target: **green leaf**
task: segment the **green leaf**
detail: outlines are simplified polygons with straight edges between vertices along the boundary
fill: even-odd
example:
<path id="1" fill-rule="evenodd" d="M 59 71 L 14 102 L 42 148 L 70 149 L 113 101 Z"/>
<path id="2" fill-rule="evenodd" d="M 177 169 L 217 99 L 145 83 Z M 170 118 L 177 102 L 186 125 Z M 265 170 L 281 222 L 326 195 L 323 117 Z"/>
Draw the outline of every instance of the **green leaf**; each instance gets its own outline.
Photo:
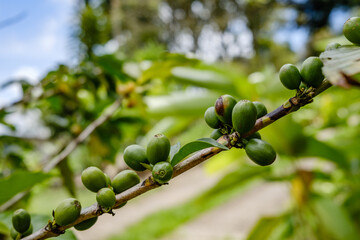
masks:
<path id="1" fill-rule="evenodd" d="M 348 212 L 341 206 L 335 203 L 332 199 L 328 198 L 316 198 L 313 203 L 314 210 L 320 221 L 320 226 L 327 232 L 336 239 L 341 240 L 345 239 L 348 240 L 353 240 L 360 239 L 360 234 L 356 231 L 356 227 L 350 217 Z"/>
<path id="2" fill-rule="evenodd" d="M 178 81 L 206 88 L 217 90 L 222 90 L 228 92 L 234 93 L 234 86 L 231 81 L 226 77 L 220 74 L 210 70 L 202 70 L 189 67 L 174 67 L 171 71 L 172 76 Z"/>
<path id="3" fill-rule="evenodd" d="M 197 140 L 189 143 L 183 146 L 174 156 L 171 160 L 172 167 L 173 166 L 174 166 L 186 157 L 191 154 L 200 150 L 210 147 L 217 147 L 224 150 L 228 150 L 229 149 L 225 146 L 210 138 L 201 138 Z"/>
<path id="4" fill-rule="evenodd" d="M 287 220 L 287 216 L 285 214 L 285 216 L 265 217 L 261 218 L 257 223 L 253 229 L 251 231 L 247 238 L 247 240 L 258 240 L 260 239 L 265 240 L 270 239 L 274 230 L 282 223 L 286 220 Z"/>
<path id="5" fill-rule="evenodd" d="M 36 184 L 41 182 L 47 179 L 53 175 L 49 174 L 48 174 L 40 172 L 32 172 L 20 170 L 19 170 L 14 172 L 14 173 L 7 177 L 0 179 L 0 204 L 4 203 L 10 199 L 18 193 L 21 192 L 28 190 Z"/>
<path id="6" fill-rule="evenodd" d="M 320 56 L 320 58 L 324 64 L 323 73 L 325 76 L 332 84 L 347 88 L 354 85 L 360 86 L 360 46 L 341 46 L 339 48 L 323 52 Z"/>
<path id="7" fill-rule="evenodd" d="M 171 161 L 176 153 L 178 153 L 181 147 L 180 142 L 175 143 L 177 144 L 171 146 L 170 153 L 170 161 Z"/>
<path id="8" fill-rule="evenodd" d="M 307 140 L 305 150 L 303 154 L 306 156 L 311 156 L 320 157 L 329 160 L 333 162 L 339 166 L 345 168 L 346 170 L 349 166 L 347 158 L 345 154 L 341 151 L 323 142 L 316 140 L 315 138 L 309 137 Z"/>
<path id="9" fill-rule="evenodd" d="M 5 234 L 9 233 L 9 230 L 5 223 L 4 223 L 0 221 L 0 234 Z"/>
<path id="10" fill-rule="evenodd" d="M 111 75 L 116 76 L 121 80 L 125 80 L 130 78 L 122 71 L 123 61 L 122 61 L 115 56 L 110 54 L 111 55 L 106 55 L 100 56 L 96 59 L 97 63 L 103 68 L 105 72 Z"/>
<path id="11" fill-rule="evenodd" d="M 62 160 L 57 166 L 58 167 L 60 171 L 63 184 L 66 188 L 71 196 L 74 197 L 76 196 L 76 191 L 75 193 L 76 187 L 75 189 L 74 175 L 73 171 L 70 166 L 69 164 L 69 160 L 67 159 Z"/>

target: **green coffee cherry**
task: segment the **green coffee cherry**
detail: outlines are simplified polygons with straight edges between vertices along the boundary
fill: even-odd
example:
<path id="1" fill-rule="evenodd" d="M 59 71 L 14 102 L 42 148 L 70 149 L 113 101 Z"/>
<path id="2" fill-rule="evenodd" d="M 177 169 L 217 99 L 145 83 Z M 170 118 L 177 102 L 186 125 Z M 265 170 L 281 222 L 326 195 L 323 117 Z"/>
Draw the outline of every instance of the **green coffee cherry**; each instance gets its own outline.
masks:
<path id="1" fill-rule="evenodd" d="M 126 202 L 123 203 L 115 207 L 112 208 L 114 209 L 118 209 L 126 205 L 128 203 Z"/>
<path id="2" fill-rule="evenodd" d="M 344 24 L 343 29 L 343 33 L 346 38 L 351 42 L 355 44 L 360 45 L 360 17 L 351 17 L 351 18 L 347 20 Z"/>
<path id="3" fill-rule="evenodd" d="M 106 177 L 102 171 L 99 168 L 95 167 L 91 166 L 93 167 L 89 167 L 82 172 L 81 179 L 83 183 L 86 188 L 93 192 L 96 192 L 103 188 L 107 186 Z"/>
<path id="4" fill-rule="evenodd" d="M 257 119 L 262 117 L 266 115 L 267 114 L 267 110 L 264 104 L 260 102 L 254 101 L 253 103 L 255 106 L 257 113 Z"/>
<path id="5" fill-rule="evenodd" d="M 15 240 L 15 238 L 16 240 L 19 234 L 20 236 L 20 238 L 28 236 L 31 234 L 32 234 L 33 230 L 33 227 L 31 223 L 30 226 L 27 231 L 26 231 L 23 233 L 22 234 L 18 232 L 12 227 L 10 231 L 10 234 L 11 238 Z"/>
<path id="6" fill-rule="evenodd" d="M 323 64 L 319 57 L 308 57 L 303 63 L 300 72 L 304 83 L 305 83 L 309 86 L 315 87 L 319 87 L 321 84 L 324 78 L 322 71 Z"/>
<path id="7" fill-rule="evenodd" d="M 276 153 L 272 146 L 268 143 L 260 139 L 255 138 L 251 138 L 248 142 L 245 147 L 245 150 L 248 157 L 257 164 L 262 166 L 266 166 L 271 164 L 275 161 L 276 157 Z"/>
<path id="8" fill-rule="evenodd" d="M 216 129 L 220 127 L 221 123 L 217 116 L 216 115 L 215 111 L 215 107 L 211 106 L 213 107 L 209 107 L 205 112 L 204 117 L 205 121 L 208 125 L 210 127 Z"/>
<path id="9" fill-rule="evenodd" d="M 83 231 L 88 229 L 93 226 L 96 222 L 98 218 L 97 216 L 92 218 L 91 218 L 79 223 L 74 226 L 75 229 L 79 231 Z"/>
<path id="10" fill-rule="evenodd" d="M 140 182 L 140 179 L 136 172 L 132 170 L 123 170 L 115 176 L 112 182 L 113 189 L 116 194 L 118 194 L 136 185 Z"/>
<path id="11" fill-rule="evenodd" d="M 171 164 L 168 162 L 159 162 L 153 166 L 152 175 L 154 179 L 154 180 L 160 184 L 163 184 L 169 181 L 172 177 L 173 172 L 173 168 Z"/>
<path id="12" fill-rule="evenodd" d="M 216 100 L 215 105 L 215 111 L 216 115 L 220 121 L 227 124 L 231 126 L 232 124 L 232 111 L 236 103 L 237 102 L 235 98 L 230 95 L 222 95 Z"/>
<path id="13" fill-rule="evenodd" d="M 31 223 L 30 226 L 26 232 L 22 234 L 22 237 L 25 237 L 30 235 L 30 233 L 31 235 L 33 231 L 33 227 Z"/>
<path id="14" fill-rule="evenodd" d="M 111 180 L 109 176 L 107 175 L 109 174 L 104 173 L 106 180 L 106 187 L 112 188 L 110 187 L 112 187 L 111 184 Z"/>
<path id="15" fill-rule="evenodd" d="M 147 164 L 149 163 L 147 157 L 145 148 L 139 145 L 134 145 L 127 146 L 124 152 L 124 160 L 125 162 L 128 166 L 136 171 L 142 171 L 146 170 L 146 168 L 140 164 L 143 163 Z"/>
<path id="16" fill-rule="evenodd" d="M 245 138 L 248 140 L 249 140 L 253 138 L 261 139 L 261 136 L 259 132 L 256 132 L 254 133 L 248 137 Z"/>
<path id="17" fill-rule="evenodd" d="M 166 161 L 169 155 L 170 151 L 170 142 L 168 138 L 165 135 L 161 134 L 157 134 L 150 140 L 147 146 L 147 155 L 148 161 L 152 164 L 156 164 L 157 162 Z"/>
<path id="18" fill-rule="evenodd" d="M 330 43 L 327 45 L 325 50 L 328 51 L 336 49 L 340 47 L 341 45 L 339 43 L 333 42 L 331 43 Z"/>
<path id="19" fill-rule="evenodd" d="M 255 106 L 251 101 L 245 100 L 240 100 L 234 107 L 232 113 L 232 117 L 233 127 L 237 132 L 241 134 L 245 133 L 249 131 L 254 127 L 257 117 L 257 111 Z"/>
<path id="20" fill-rule="evenodd" d="M 56 224 L 60 226 L 64 226 L 73 223 L 80 215 L 81 209 L 81 205 L 79 201 L 73 198 L 69 198 L 62 201 L 57 207 L 54 212 L 54 216 Z"/>
<path id="21" fill-rule="evenodd" d="M 222 136 L 223 135 L 220 130 L 221 129 L 216 129 L 214 130 L 213 130 L 210 136 L 210 138 L 214 139 L 215 140 L 216 140 Z"/>
<path id="22" fill-rule="evenodd" d="M 111 208 L 115 205 L 116 201 L 115 193 L 110 189 L 108 188 L 102 188 L 97 192 L 96 199 L 99 205 L 104 208 Z"/>
<path id="23" fill-rule="evenodd" d="M 12 224 L 15 230 L 20 233 L 25 233 L 29 228 L 31 224 L 31 217 L 29 213 L 25 210 L 23 209 L 19 209 L 15 211 L 12 216 Z"/>
<path id="24" fill-rule="evenodd" d="M 287 88 L 291 90 L 298 89 L 302 79 L 302 77 L 299 71 L 295 65 L 291 64 L 286 64 L 282 66 L 279 72 L 279 77 L 282 84 Z"/>

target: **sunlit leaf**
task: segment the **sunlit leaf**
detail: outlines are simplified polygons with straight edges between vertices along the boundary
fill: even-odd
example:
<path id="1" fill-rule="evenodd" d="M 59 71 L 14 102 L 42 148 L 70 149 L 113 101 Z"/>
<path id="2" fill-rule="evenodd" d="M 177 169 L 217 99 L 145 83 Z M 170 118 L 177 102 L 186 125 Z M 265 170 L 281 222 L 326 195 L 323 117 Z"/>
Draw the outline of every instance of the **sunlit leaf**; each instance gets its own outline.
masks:
<path id="1" fill-rule="evenodd" d="M 325 76 L 332 84 L 341 86 L 342 87 L 349 88 L 351 85 L 360 86 L 360 46 L 342 46 L 336 49 L 326 51 L 321 54 L 320 57 L 324 64 L 323 71 Z"/>
<path id="2" fill-rule="evenodd" d="M 231 81 L 226 77 L 218 73 L 208 70 L 204 70 L 187 67 L 176 67 L 171 70 L 172 76 L 178 81 L 206 88 L 225 91 L 230 92 L 234 92 L 234 86 Z"/>
<path id="3" fill-rule="evenodd" d="M 171 161 L 176 153 L 178 153 L 181 147 L 180 142 L 175 143 L 177 144 L 171 146 L 170 153 L 170 161 Z"/>
<path id="4" fill-rule="evenodd" d="M 272 235 L 275 229 L 279 227 L 282 223 L 286 222 L 288 217 L 287 215 L 279 215 L 281 216 L 268 217 L 264 217 L 260 219 L 247 237 L 247 240 L 258 240 L 260 239 L 265 240 L 272 239 Z"/>

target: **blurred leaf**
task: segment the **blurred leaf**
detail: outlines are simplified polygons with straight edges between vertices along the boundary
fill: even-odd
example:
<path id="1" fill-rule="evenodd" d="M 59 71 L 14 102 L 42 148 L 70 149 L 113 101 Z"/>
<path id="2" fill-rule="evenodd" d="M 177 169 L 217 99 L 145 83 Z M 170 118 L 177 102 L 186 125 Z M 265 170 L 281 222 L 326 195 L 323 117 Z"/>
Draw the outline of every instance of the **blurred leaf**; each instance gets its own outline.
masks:
<path id="1" fill-rule="evenodd" d="M 270 239 L 273 232 L 280 224 L 287 220 L 287 216 L 285 215 L 280 215 L 282 216 L 268 217 L 264 217 L 260 219 L 247 237 L 247 240 L 260 240 L 258 239 L 265 240 Z"/>
<path id="2" fill-rule="evenodd" d="M 312 137 L 308 137 L 308 138 L 306 142 L 304 153 L 303 151 L 304 156 L 311 156 L 320 157 L 329 160 L 342 167 L 346 169 L 350 166 L 348 166 L 348 161 L 346 155 L 341 151 L 327 144 L 317 140 L 316 139 Z"/>
<path id="3" fill-rule="evenodd" d="M 313 204 L 314 210 L 320 221 L 321 227 L 332 236 L 336 239 L 341 240 L 353 240 L 360 239 L 360 236 L 355 227 L 350 217 L 346 211 L 343 207 L 336 204 L 332 199 L 328 198 L 317 198 L 313 200 Z"/>
<path id="4" fill-rule="evenodd" d="M 168 53 L 163 55 L 163 58 L 158 61 L 153 62 L 150 68 L 146 69 L 138 79 L 141 84 L 142 84 L 154 78 L 158 78 L 165 79 L 171 76 L 171 70 L 173 67 L 186 65 L 187 66 L 193 66 L 199 63 L 199 60 L 195 59 L 191 59 L 181 54 L 172 53 Z"/>
<path id="5" fill-rule="evenodd" d="M 210 147 L 217 147 L 224 150 L 228 150 L 229 149 L 225 146 L 219 143 L 215 140 L 211 138 L 201 138 L 197 140 L 189 143 L 183 146 L 174 156 L 171 160 L 172 167 L 173 166 L 174 166 L 181 161 L 186 157 L 191 154 L 200 150 Z"/>
<path id="6" fill-rule="evenodd" d="M 51 177 L 52 176 L 51 174 L 47 174 L 40 172 L 32 172 L 26 171 L 18 170 L 9 176 L 5 178 L 0 179 L 0 193 L 1 191 L 0 200 L 0 204 L 4 203 L 10 199 L 18 193 L 29 189 L 35 185 Z"/>
<path id="7" fill-rule="evenodd" d="M 231 94 L 235 93 L 235 89 L 230 79 L 220 74 L 213 71 L 207 70 L 203 70 L 187 67 L 174 67 L 171 71 L 172 76 L 178 81 L 206 88 L 223 91 L 227 92 Z"/>
<path id="8" fill-rule="evenodd" d="M 75 189 L 76 191 L 74 180 L 74 174 L 72 170 L 69 165 L 69 160 L 67 159 L 62 160 L 57 166 L 58 167 L 60 171 L 63 184 L 66 188 L 72 197 L 75 197 L 76 195 Z"/>
<path id="9" fill-rule="evenodd" d="M 356 86 L 360 86 L 360 47 L 351 45 L 352 46 L 342 46 L 336 49 L 326 51 L 321 54 L 320 57 L 324 64 L 323 71 L 325 76 L 332 84 L 341 86 L 342 87 L 348 88 L 352 85 Z"/>
<path id="10" fill-rule="evenodd" d="M 106 73 L 110 74 L 110 75 L 118 77 L 120 80 L 124 81 L 128 79 L 129 78 L 122 70 L 123 62 L 114 55 L 112 55 L 108 54 L 110 55 L 105 55 L 97 57 L 96 62 L 102 67 Z"/>
<path id="11" fill-rule="evenodd" d="M 175 143 L 177 144 L 171 146 L 170 153 L 170 161 L 171 161 L 176 153 L 178 153 L 181 147 L 180 142 Z"/>
<path id="12" fill-rule="evenodd" d="M 0 234 L 8 234 L 9 232 L 9 230 L 5 223 L 4 223 L 0 221 Z"/>
<path id="13" fill-rule="evenodd" d="M 148 106 L 147 112 L 153 117 L 159 118 L 165 116 L 182 116 L 182 117 L 190 115 L 193 116 L 198 116 L 203 115 L 205 111 L 208 107 L 213 105 L 218 97 L 218 94 L 210 92 L 199 91 L 197 92 L 178 92 L 168 96 L 146 97 L 145 101 Z"/>

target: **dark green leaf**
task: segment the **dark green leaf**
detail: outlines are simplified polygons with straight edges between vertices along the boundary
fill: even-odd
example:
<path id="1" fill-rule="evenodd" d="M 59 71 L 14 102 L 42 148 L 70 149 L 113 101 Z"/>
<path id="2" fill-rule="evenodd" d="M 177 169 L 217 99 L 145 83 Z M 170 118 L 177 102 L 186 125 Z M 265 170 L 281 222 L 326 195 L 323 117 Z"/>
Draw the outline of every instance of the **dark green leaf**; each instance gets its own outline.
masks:
<path id="1" fill-rule="evenodd" d="M 342 46 L 339 48 L 323 52 L 320 56 L 321 59 L 324 64 L 323 73 L 325 76 L 332 84 L 341 86 L 346 88 L 354 85 L 360 86 L 360 78 L 359 80 L 360 72 L 360 46 Z"/>
<path id="2" fill-rule="evenodd" d="M 209 138 L 201 138 L 197 140 L 189 143 L 183 146 L 174 156 L 171 160 L 171 161 L 172 166 L 174 166 L 185 158 L 189 155 L 200 150 L 210 147 L 216 147 L 220 148 L 224 150 L 228 150 L 229 149 L 225 146 L 217 142 L 213 139 Z"/>
<path id="3" fill-rule="evenodd" d="M 111 75 L 117 76 L 119 79 L 123 80 L 128 79 L 128 76 L 122 71 L 123 61 L 120 60 L 113 55 L 104 55 L 97 58 L 97 62 L 104 70 L 106 72 Z"/>
<path id="4" fill-rule="evenodd" d="M 62 181 L 63 179 L 63 184 L 66 188 L 70 194 L 71 196 L 75 197 L 76 194 L 75 191 L 74 174 L 72 170 L 69 165 L 69 160 L 67 159 L 62 160 L 57 166 L 59 169 L 61 173 Z"/>
<path id="5" fill-rule="evenodd" d="M 4 203 L 10 199 L 18 193 L 29 189 L 34 186 L 34 185 L 43 181 L 51 177 L 51 174 L 47 174 L 40 172 L 32 172 L 20 170 L 16 171 L 11 175 L 5 178 L 0 179 L 0 204 Z"/>

